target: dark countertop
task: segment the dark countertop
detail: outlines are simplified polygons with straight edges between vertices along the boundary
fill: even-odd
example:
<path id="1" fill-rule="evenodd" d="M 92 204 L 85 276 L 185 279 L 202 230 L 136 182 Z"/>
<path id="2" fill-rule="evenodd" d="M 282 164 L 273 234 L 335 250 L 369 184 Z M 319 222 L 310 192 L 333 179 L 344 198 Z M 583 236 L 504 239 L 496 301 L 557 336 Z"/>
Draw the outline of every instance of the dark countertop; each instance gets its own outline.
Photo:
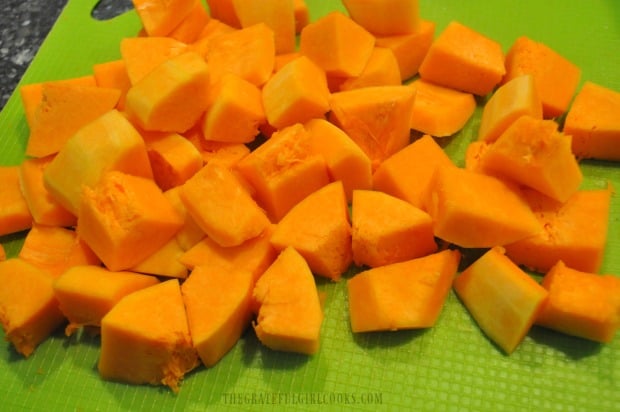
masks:
<path id="1" fill-rule="evenodd" d="M 0 4 L 0 110 L 4 107 L 28 66 L 36 54 L 41 44 L 53 26 L 68 0 L 3 0 Z M 100 0 L 93 12 L 93 17 L 104 19 L 112 17 L 126 11 L 132 7 L 131 0 Z"/>

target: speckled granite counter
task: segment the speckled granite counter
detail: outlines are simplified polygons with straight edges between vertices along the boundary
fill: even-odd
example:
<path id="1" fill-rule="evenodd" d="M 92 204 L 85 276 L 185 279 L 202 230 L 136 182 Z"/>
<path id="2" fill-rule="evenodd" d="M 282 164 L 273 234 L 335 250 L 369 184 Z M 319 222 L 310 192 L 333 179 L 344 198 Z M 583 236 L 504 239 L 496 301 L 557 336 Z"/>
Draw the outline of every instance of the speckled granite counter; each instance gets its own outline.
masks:
<path id="1" fill-rule="evenodd" d="M 51 29 L 68 0 L 3 0 L 0 4 L 0 110 L 3 108 L 30 63 L 36 54 L 41 44 Z M 131 8 L 131 0 L 101 0 L 93 13 L 94 17 L 104 19 L 114 16 Z"/>

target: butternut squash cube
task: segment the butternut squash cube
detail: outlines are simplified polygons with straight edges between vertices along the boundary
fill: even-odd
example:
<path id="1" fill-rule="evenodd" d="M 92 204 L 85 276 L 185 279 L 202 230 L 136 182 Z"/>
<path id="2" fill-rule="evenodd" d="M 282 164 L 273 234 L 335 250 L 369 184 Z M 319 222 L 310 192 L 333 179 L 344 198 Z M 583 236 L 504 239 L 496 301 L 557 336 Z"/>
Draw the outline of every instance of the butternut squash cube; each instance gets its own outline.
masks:
<path id="1" fill-rule="evenodd" d="M 103 379 L 119 381 L 134 384 L 165 385 L 178 393 L 180 382 L 185 374 L 199 365 L 199 359 L 193 347 L 180 287 L 177 279 L 173 279 L 127 294 L 101 320 L 101 353 L 98 363 L 98 371 Z"/>
<path id="2" fill-rule="evenodd" d="M 348 12 L 352 19 L 374 35 L 393 35 L 404 34 L 414 32 L 418 29 L 420 22 L 419 0 L 343 0 L 343 4 Z"/>
<path id="3" fill-rule="evenodd" d="M 197 148 L 186 138 L 176 133 L 164 133 L 156 137 L 147 140 L 147 151 L 152 169 L 153 173 L 153 177 L 158 186 L 164 191 L 183 184 L 203 167 L 203 159 L 201 154 Z"/>
<path id="4" fill-rule="evenodd" d="M 613 189 L 609 187 L 605 189 L 581 190 L 572 196 L 564 203 L 557 202 L 533 190 L 524 191 L 526 200 L 543 228 L 539 233 L 527 237 L 505 246 L 507 256 L 517 263 L 537 271 L 544 273 L 548 271 L 560 260 L 573 269 L 597 274 L 602 264 L 607 243 L 611 205 Z"/>
<path id="5" fill-rule="evenodd" d="M 331 95 L 330 102 L 331 111 L 327 118 L 347 133 L 370 158 L 374 171 L 386 159 L 406 146 L 410 141 L 410 119 L 414 103 L 415 91 L 409 86 L 400 85 L 396 86 L 376 86 L 338 92 Z"/>
<path id="6" fill-rule="evenodd" d="M 306 57 L 302 55 L 285 65 L 270 78 L 262 89 L 262 99 L 266 116 L 269 124 L 278 129 L 290 126 L 296 123 L 303 123 L 313 118 L 322 118 L 329 109 L 329 91 L 324 71 Z"/>
<path id="7" fill-rule="evenodd" d="M 582 69 L 545 44 L 534 40 L 525 36 L 521 36 L 516 39 L 508 51 L 505 57 L 506 74 L 502 82 L 505 83 L 516 77 L 526 74 L 531 74 L 534 78 L 535 86 L 541 99 L 544 118 L 551 118 L 559 116 L 567 110 L 579 84 Z"/>
<path id="8" fill-rule="evenodd" d="M 112 272 L 100 266 L 90 265 L 79 265 L 71 268 L 55 279 L 53 286 L 54 294 L 58 302 L 60 309 L 69 322 L 65 329 L 65 333 L 68 337 L 81 327 L 85 326 L 100 327 L 102 319 L 119 300 L 126 295 L 140 289 L 157 284 L 159 280 L 155 277 L 126 271 Z"/>
<path id="9" fill-rule="evenodd" d="M 0 236 L 3 235 L 14 233 L 28 229 L 33 225 L 33 217 L 29 209 L 26 199 L 23 195 L 20 187 L 19 166 L 0 166 L 0 177 L 2 184 L 0 187 L 0 218 Z"/>
<path id="10" fill-rule="evenodd" d="M 572 151 L 579 158 L 587 158 L 604 159 L 616 161 L 620 160 L 620 120 L 617 115 L 620 110 L 620 92 L 602 86 L 586 80 L 581 90 L 576 95 L 565 119 L 563 132 L 572 136 Z"/>
<path id="11" fill-rule="evenodd" d="M 337 11 L 333 11 L 308 24 L 300 33 L 299 51 L 324 70 L 328 76 L 345 77 L 351 77 L 360 75 L 366 65 L 375 45 L 375 40 L 374 36 L 344 13 Z"/>
<path id="12" fill-rule="evenodd" d="M 456 293 L 484 333 L 507 354 L 512 353 L 522 341 L 536 319 L 540 310 L 548 294 L 546 290 L 508 258 L 501 247 L 493 247 L 455 278 L 453 286 Z"/>
<path id="13" fill-rule="evenodd" d="M 278 223 L 271 237 L 271 242 L 277 250 L 281 251 L 292 246 L 305 260 L 313 273 L 337 281 L 348 268 L 352 262 L 351 239 L 351 229 L 346 198 L 341 181 L 335 181 L 323 187 L 312 193 L 295 205 Z"/>
<path id="14" fill-rule="evenodd" d="M 572 269 L 560 260 L 545 275 L 542 281 L 542 285 L 549 293 L 548 297 L 536 319 L 536 324 L 567 334 L 603 343 L 611 342 L 620 326 L 620 279 L 612 275 L 604 275 Z"/>
<path id="15" fill-rule="evenodd" d="M 274 350 L 296 352 L 309 355 L 317 352 L 319 348 L 321 327 L 323 319 L 323 314 L 319 297 L 313 275 L 303 257 L 291 246 L 282 251 L 257 282 L 253 291 L 253 307 L 258 307 L 258 313 L 257 318 L 253 325 L 258 338 L 265 346 Z"/>
<path id="16" fill-rule="evenodd" d="M 538 119 L 542 119 L 542 104 L 534 79 L 531 73 L 516 77 L 500 86 L 493 94 L 485 104 L 482 112 L 478 134 L 478 140 L 489 142 L 493 142 L 514 122 L 519 118 L 526 115 Z"/>
<path id="17" fill-rule="evenodd" d="M 560 202 L 565 202 L 578 190 L 583 179 L 581 169 L 571 149 L 571 137 L 562 133 L 557 130 L 557 123 L 551 120 L 538 119 L 528 116 L 522 116 L 511 124 L 486 151 L 481 161 L 482 169 L 499 176 L 532 188 Z"/>
<path id="18" fill-rule="evenodd" d="M 44 171 L 47 166 L 52 160 L 54 156 L 49 156 L 42 158 L 26 158 L 21 164 L 19 170 L 19 178 L 21 190 L 30 212 L 35 223 L 50 226 L 59 226 L 66 227 L 75 226 L 77 220 L 76 216 L 67 210 L 57 202 L 44 185 Z"/>
<path id="19" fill-rule="evenodd" d="M 130 117 L 135 120 L 140 127 L 147 131 L 184 132 L 194 125 L 204 113 L 208 103 L 207 96 L 210 79 L 210 74 L 207 64 L 201 56 L 194 52 L 189 51 L 170 58 L 158 65 L 128 90 L 126 97 L 126 110 Z"/>
<path id="20" fill-rule="evenodd" d="M 155 252 L 171 239 L 183 225 L 183 220 L 153 181 L 145 178 L 129 175 L 115 171 L 106 173 L 94 188 L 84 188 L 77 226 L 77 233 L 91 248 L 109 270 L 115 271 L 126 270 L 134 266 Z"/>
<path id="21" fill-rule="evenodd" d="M 425 212 L 405 201 L 382 192 L 367 190 L 357 190 L 353 192 L 352 211 L 352 242 L 353 260 L 357 266 L 366 265 L 372 267 L 382 266 L 421 257 L 436 251 L 437 245 L 434 238 L 432 218 Z"/>
<path id="22" fill-rule="evenodd" d="M 373 175 L 373 189 L 381 191 L 404 200 L 419 208 L 425 210 L 424 198 L 436 169 L 454 166 L 453 162 L 435 140 L 429 135 L 424 135 L 397 152 L 382 162 Z"/>
<path id="23" fill-rule="evenodd" d="M 35 224 L 27 234 L 18 255 L 22 259 L 43 270 L 55 278 L 59 276 L 67 270 L 74 266 L 89 265 L 97 265 L 101 263 L 99 259 L 83 239 L 80 238 L 74 230 L 57 226 L 50 226 Z"/>
<path id="24" fill-rule="evenodd" d="M 296 204 L 311 193 L 329 183 L 329 177 L 325 160 L 321 155 L 310 152 L 311 136 L 302 124 L 295 124 L 275 132 L 268 140 L 237 163 L 236 167 L 256 191 L 256 198 L 259 205 L 266 211 L 272 222 L 277 222 Z"/>
<path id="25" fill-rule="evenodd" d="M 247 241 L 238 246 L 228 247 L 223 247 L 208 237 L 205 237 L 179 257 L 179 261 L 192 271 L 198 266 L 220 267 L 225 271 L 239 270 L 242 271 L 248 271 L 254 274 L 257 279 L 275 259 L 278 253 L 272 245 L 270 240 L 276 225 L 271 225 L 258 236 Z"/>
<path id="26" fill-rule="evenodd" d="M 30 128 L 30 132 L 26 149 L 26 155 L 34 157 L 43 157 L 57 153 L 71 136 L 83 127 L 96 119 L 110 110 L 115 108 L 120 97 L 120 90 L 93 86 L 77 86 L 70 83 L 57 83 L 51 82 L 43 84 L 42 91 L 42 99 L 36 110 L 33 123 Z"/>
<path id="27" fill-rule="evenodd" d="M 354 333 L 374 331 L 392 331 L 404 329 L 427 328 L 434 326 L 449 292 L 460 261 L 460 252 L 453 250 L 445 250 L 440 252 L 414 259 L 373 268 L 359 273 L 347 281 L 347 286 L 351 327 Z"/>
<path id="28" fill-rule="evenodd" d="M 268 217 L 252 198 L 235 175 L 229 169 L 209 163 L 184 184 L 180 193 L 181 198 L 188 212 L 203 231 L 214 241 L 224 247 L 240 245 L 244 242 L 261 234 L 270 224 Z"/>
<path id="29" fill-rule="evenodd" d="M 30 356 L 38 345 L 42 342 L 55 330 L 62 325 L 64 317 L 58 306 L 53 289 L 53 277 L 35 266 L 19 258 L 11 258 L 0 262 L 0 282 L 2 286 L 0 290 L 0 323 L 4 331 L 6 340 L 12 343 L 16 351 L 26 357 Z"/>
<path id="30" fill-rule="evenodd" d="M 487 95 L 499 84 L 506 72 L 504 65 L 504 56 L 501 45 L 496 41 L 457 21 L 452 21 L 434 41 L 427 53 L 419 69 L 419 73 L 422 79 L 443 86 L 482 96 Z"/>
<path id="31" fill-rule="evenodd" d="M 542 230 L 539 222 L 520 193 L 518 187 L 493 177 L 452 166 L 436 170 L 426 198 L 426 209 L 434 220 L 434 232 L 437 237 L 465 248 L 482 248 L 505 245 L 538 233 Z"/>
<path id="32" fill-rule="evenodd" d="M 247 143 L 253 141 L 259 133 L 259 126 L 266 122 L 266 118 L 261 91 L 257 86 L 232 73 L 228 73 L 221 78 L 219 82 L 211 87 L 209 104 L 202 125 L 204 139 L 208 140 L 235 143 Z"/>
<path id="33" fill-rule="evenodd" d="M 342 181 L 348 203 L 352 198 L 353 189 L 370 189 L 372 185 L 372 172 L 371 161 L 358 145 L 353 142 L 346 133 L 325 119 L 312 119 L 304 125 L 311 136 L 311 149 L 313 153 L 320 154 L 325 160 L 331 181 Z"/>
<path id="34" fill-rule="evenodd" d="M 83 185 L 89 187 L 97 183 L 105 172 L 115 170 L 147 178 L 152 178 L 152 172 L 143 138 L 125 116 L 118 111 L 114 109 L 84 127 L 71 137 L 44 171 L 44 184 L 56 201 L 77 217 Z"/>
<path id="35" fill-rule="evenodd" d="M 214 366 L 224 355 L 230 351 L 250 324 L 252 316 L 251 303 L 252 293 L 256 280 L 255 275 L 251 272 L 234 268 L 226 270 L 218 266 L 205 265 L 196 267 L 181 288 L 186 310 L 193 343 L 203 364 L 209 367 Z"/>

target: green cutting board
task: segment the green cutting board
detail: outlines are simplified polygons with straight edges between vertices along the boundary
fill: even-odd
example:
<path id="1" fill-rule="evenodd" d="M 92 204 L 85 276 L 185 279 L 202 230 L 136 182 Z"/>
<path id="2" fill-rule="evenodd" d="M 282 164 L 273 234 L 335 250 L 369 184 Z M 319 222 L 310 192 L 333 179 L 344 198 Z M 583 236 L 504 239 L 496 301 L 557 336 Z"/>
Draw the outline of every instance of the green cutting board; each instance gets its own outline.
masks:
<path id="1" fill-rule="evenodd" d="M 549 410 L 566 411 L 620 411 L 620 335 L 611 344 L 603 345 L 534 327 L 512 355 L 506 356 L 484 336 L 454 294 L 450 294 L 436 326 L 427 330 L 352 335 L 349 324 L 345 282 L 333 283 L 317 280 L 319 288 L 327 294 L 320 352 L 310 357 L 271 351 L 262 347 L 250 329 L 233 349 L 212 369 L 200 368 L 187 375 L 177 395 L 164 388 L 101 381 L 96 370 L 100 339 L 85 335 L 65 339 L 61 330 L 41 345 L 29 359 L 22 359 L 6 341 L 0 345 L 0 409 L 7 411 L 125 411 L 235 409 L 259 410 L 267 406 L 289 410 L 354 408 L 372 410 L 446 411 L 450 410 L 497 411 Z M 616 0 L 490 0 L 420 0 L 422 17 L 437 22 L 437 34 L 452 20 L 457 20 L 500 42 L 506 51 L 520 34 L 545 43 L 584 69 L 582 81 L 589 80 L 620 91 L 620 3 Z M 119 40 L 137 33 L 141 24 L 133 11 L 107 21 L 94 21 L 89 15 L 97 0 L 70 0 L 21 82 L 22 84 L 89 74 L 93 64 L 119 58 Z M 22 162 L 28 131 L 18 93 L 14 94 L 0 115 L 0 165 L 13 165 Z M 603 271 L 620 275 L 620 200 L 613 195 L 610 229 Z M 602 188 L 610 181 L 620 189 L 620 166 L 603 162 L 583 162 L 586 188 Z M 456 162 L 462 164 L 465 146 L 476 137 L 480 109 L 459 135 L 444 140 L 445 149 Z M 338 0 L 308 0 L 313 20 L 334 9 L 345 10 Z M 11 256 L 17 254 L 24 234 L 0 238 Z"/>

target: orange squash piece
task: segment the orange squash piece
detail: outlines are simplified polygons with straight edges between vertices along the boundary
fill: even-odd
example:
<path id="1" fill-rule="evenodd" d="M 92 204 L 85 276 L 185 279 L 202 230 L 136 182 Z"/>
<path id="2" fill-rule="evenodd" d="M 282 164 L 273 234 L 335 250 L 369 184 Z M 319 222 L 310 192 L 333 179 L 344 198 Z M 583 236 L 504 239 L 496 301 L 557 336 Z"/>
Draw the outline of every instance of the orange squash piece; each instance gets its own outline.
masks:
<path id="1" fill-rule="evenodd" d="M 132 0 L 133 5 L 148 36 L 167 36 L 188 16 L 193 9 L 195 0 Z"/>
<path id="2" fill-rule="evenodd" d="M 501 45 L 494 40 L 456 21 L 452 21 L 434 41 L 427 53 L 419 69 L 421 79 L 447 87 L 482 96 L 487 95 L 500 83 L 506 71 L 504 67 L 504 56 Z"/>
<path id="3" fill-rule="evenodd" d="M 188 51 L 188 46 L 184 43 L 169 37 L 125 37 L 120 42 L 120 51 L 122 60 L 125 64 L 126 70 L 131 84 L 134 85 L 155 68 L 165 61 Z"/>
<path id="4" fill-rule="evenodd" d="M 83 191 L 78 217 L 77 233 L 93 250 L 109 270 L 117 271 L 129 269 L 155 252 L 171 239 L 183 225 L 183 220 L 152 180 L 115 171 L 105 173 L 99 182 L 91 188 L 86 186 Z"/>
<path id="5" fill-rule="evenodd" d="M 329 184 L 312 193 L 298 203 L 279 221 L 271 238 L 271 242 L 277 250 L 281 251 L 291 246 L 303 257 L 314 274 L 326 277 L 336 282 L 352 263 L 351 236 L 351 228 L 346 198 L 343 186 L 340 180 Z"/>
<path id="6" fill-rule="evenodd" d="M 511 354 L 522 341 L 536 319 L 540 310 L 548 295 L 547 291 L 508 258 L 501 247 L 493 247 L 457 276 L 453 283 L 453 287 L 459 298 L 485 334 L 507 354 Z"/>
<path id="7" fill-rule="evenodd" d="M 185 251 L 190 249 L 206 236 L 205 234 L 188 212 L 182 199 L 180 193 L 182 189 L 182 186 L 177 186 L 164 192 L 164 195 L 177 212 L 184 220 L 184 226 L 176 233 L 175 238 L 181 248 Z"/>
<path id="8" fill-rule="evenodd" d="M 564 203 L 557 202 L 533 190 L 525 190 L 525 198 L 540 223 L 543 230 L 536 234 L 505 246 L 507 255 L 514 261 L 519 264 L 543 273 L 547 272 L 560 259 L 569 267 L 585 272 L 598 273 L 602 264 L 607 242 L 612 194 L 612 187 L 606 189 L 580 190 L 572 196 Z"/>
<path id="9" fill-rule="evenodd" d="M 536 234 L 543 229 L 519 191 L 518 187 L 497 178 L 455 167 L 437 168 L 430 184 L 425 203 L 427 212 L 433 217 L 435 235 L 444 240 L 465 248 L 484 248 L 505 245 Z"/>
<path id="10" fill-rule="evenodd" d="M 69 84 L 80 87 L 83 86 L 96 87 L 97 83 L 94 75 L 90 74 L 88 75 L 58 80 L 41 82 L 23 85 L 19 87 L 20 95 L 25 114 L 27 124 L 30 128 L 34 124 L 36 111 L 41 102 L 43 95 L 43 86 L 48 83 L 61 84 Z"/>
<path id="11" fill-rule="evenodd" d="M 352 198 L 353 189 L 370 189 L 372 185 L 372 170 L 370 158 L 350 139 L 346 133 L 325 119 L 312 119 L 303 126 L 311 134 L 310 151 L 322 155 L 325 160 L 331 181 L 342 181 L 348 203 Z"/>
<path id="12" fill-rule="evenodd" d="M 160 248 L 144 259 L 130 269 L 133 272 L 170 278 L 184 279 L 188 277 L 189 272 L 186 266 L 182 264 L 179 260 L 185 251 L 174 236 Z"/>
<path id="13" fill-rule="evenodd" d="M 19 166 L 0 166 L 0 181 L 3 183 L 0 187 L 0 236 L 18 232 L 28 229 L 33 225 L 33 217 L 29 209 L 28 204 L 20 188 Z"/>
<path id="14" fill-rule="evenodd" d="M 186 52 L 163 62 L 146 75 L 127 92 L 126 99 L 126 112 L 135 120 L 140 127 L 148 131 L 185 132 L 194 125 L 206 110 L 210 77 L 209 69 L 203 58 L 195 52 Z"/>
<path id="15" fill-rule="evenodd" d="M 208 64 L 213 83 L 227 73 L 233 73 L 255 85 L 261 87 L 271 77 L 275 62 L 275 49 L 274 32 L 264 23 L 259 23 L 252 26 L 214 36 L 208 41 L 205 47 L 204 56 Z"/>
<path id="16" fill-rule="evenodd" d="M 381 36 L 404 34 L 414 32 L 417 30 L 420 24 L 419 0 L 343 0 L 343 4 L 352 19 L 374 35 Z"/>
<path id="17" fill-rule="evenodd" d="M 525 36 L 517 38 L 506 54 L 505 60 L 506 74 L 502 82 L 506 82 L 524 74 L 530 74 L 534 77 L 535 85 L 542 102 L 544 118 L 558 117 L 566 111 L 577 89 L 581 76 L 581 69 L 545 44 L 533 40 Z"/>
<path id="18" fill-rule="evenodd" d="M 515 121 L 486 151 L 481 161 L 482 169 L 499 176 L 510 179 L 520 184 L 534 189 L 560 202 L 564 202 L 578 190 L 584 177 L 571 149 L 571 137 L 563 134 L 557 130 L 557 124 L 551 120 L 536 119 L 528 116 L 523 116 Z"/>
<path id="19" fill-rule="evenodd" d="M 353 262 L 359 266 L 366 265 L 372 267 L 377 267 L 421 257 L 436 251 L 437 245 L 434 238 L 432 218 L 425 212 L 405 201 L 382 192 L 367 190 L 354 190 L 351 209 Z"/>
<path id="20" fill-rule="evenodd" d="M 435 140 L 430 135 L 424 135 L 388 158 L 378 167 L 373 176 L 373 189 L 381 191 L 404 200 L 419 208 L 424 209 L 424 197 L 429 186 L 433 175 L 436 169 L 455 166 L 451 160 Z"/>
<path id="21" fill-rule="evenodd" d="M 82 192 L 82 186 L 91 186 L 97 183 L 101 177 L 106 171 L 117 170 L 131 174 L 148 178 L 152 178 L 152 172 L 144 141 L 142 137 L 125 116 L 114 109 L 87 125 L 74 134 L 46 168 L 44 172 L 44 184 L 54 199 L 70 212 L 77 216 Z"/>
<path id="22" fill-rule="evenodd" d="M 263 210 L 259 207 L 236 177 L 229 169 L 209 163 L 183 185 L 180 194 L 187 210 L 202 230 L 213 240 L 222 246 L 237 246 L 250 239 L 259 235 L 267 228 L 270 222 Z"/>
<path id="23" fill-rule="evenodd" d="M 357 23 L 353 21 L 350 17 L 339 11 L 333 11 L 308 24 L 300 33 L 299 48 L 300 53 L 306 56 L 326 72 L 327 76 L 344 77 L 353 77 L 361 74 L 369 59 L 375 45 L 375 37 Z"/>
<path id="24" fill-rule="evenodd" d="M 303 55 L 285 65 L 270 78 L 262 89 L 262 99 L 266 116 L 269 124 L 279 129 L 298 123 L 303 123 L 313 118 L 323 117 L 330 107 L 329 100 L 330 95 L 324 71 Z"/>
<path id="25" fill-rule="evenodd" d="M 210 13 L 212 20 L 216 19 L 224 23 L 235 28 L 240 28 L 241 25 L 234 6 L 234 0 L 206 0 Z"/>
<path id="26" fill-rule="evenodd" d="M 251 272 L 237 269 L 223 270 L 220 266 L 197 266 L 181 288 L 188 319 L 189 327 L 193 343 L 203 364 L 208 367 L 212 367 L 233 348 L 251 322 L 252 316 L 251 302 L 252 294 L 256 279 Z"/>
<path id="27" fill-rule="evenodd" d="M 54 280 L 53 287 L 54 295 L 58 301 L 59 308 L 69 322 L 65 329 L 65 333 L 68 337 L 81 327 L 100 327 L 102 319 L 119 300 L 126 295 L 140 289 L 154 285 L 159 282 L 156 277 L 124 271 L 118 272 L 112 272 L 102 267 L 94 265 L 78 265 L 70 268 Z"/>
<path id="28" fill-rule="evenodd" d="M 427 256 L 374 268 L 359 273 L 347 281 L 347 288 L 351 328 L 354 333 L 377 331 L 392 331 L 406 329 L 429 328 L 435 325 L 451 288 L 461 256 L 457 250 L 445 250 Z"/>
<path id="29" fill-rule="evenodd" d="M 222 76 L 219 82 L 211 87 L 209 103 L 202 125 L 203 137 L 207 140 L 234 143 L 248 143 L 254 140 L 259 133 L 259 126 L 266 122 L 266 117 L 261 90 L 255 85 L 231 72 Z"/>
<path id="30" fill-rule="evenodd" d="M 260 206 L 265 210 L 272 221 L 277 222 L 296 204 L 311 193 L 329 183 L 329 176 L 324 158 L 309 151 L 311 138 L 307 130 L 300 123 L 285 128 L 273 134 L 271 138 L 257 148 L 237 163 L 236 167 L 256 191 L 256 199 Z"/>
<path id="31" fill-rule="evenodd" d="M 431 21 L 422 19 L 416 31 L 410 33 L 387 36 L 376 36 L 375 46 L 391 49 L 399 65 L 399 71 L 403 82 L 415 76 L 418 72 L 419 67 L 424 59 L 434 39 L 436 24 Z"/>
<path id="32" fill-rule="evenodd" d="M 410 123 L 411 129 L 436 137 L 444 137 L 452 135 L 461 130 L 472 116 L 476 108 L 476 100 L 472 94 L 433 84 L 419 78 L 409 84 L 415 91 L 415 96 Z"/>
<path id="33" fill-rule="evenodd" d="M 27 156 L 44 157 L 58 152 L 70 137 L 82 127 L 96 119 L 110 110 L 116 107 L 121 92 L 115 89 L 87 86 L 75 86 L 65 83 L 45 83 L 42 89 L 42 99 L 34 115 L 34 122 L 31 126 L 26 151 Z"/>
<path id="34" fill-rule="evenodd" d="M 201 131 L 193 132 L 190 129 L 190 132 L 182 134 L 200 151 L 204 164 L 211 163 L 217 163 L 224 167 L 233 168 L 236 164 L 239 161 L 250 153 L 250 149 L 246 144 L 240 143 L 221 142 L 212 140 L 205 140 Z"/>
<path id="35" fill-rule="evenodd" d="M 565 119 L 563 132 L 572 136 L 572 151 L 579 158 L 590 158 L 620 161 L 620 119 L 617 115 L 620 110 L 620 92 L 601 86 L 592 82 L 587 81 L 576 95 Z"/>
<path id="36" fill-rule="evenodd" d="M 124 110 L 126 94 L 131 86 L 131 81 L 127 72 L 125 61 L 122 59 L 118 59 L 105 62 L 99 63 L 93 65 L 93 74 L 95 78 L 97 86 L 101 88 L 119 89 L 120 95 L 116 107 L 120 110 Z"/>
<path id="37" fill-rule="evenodd" d="M 618 297 L 620 292 L 620 279 L 613 275 L 601 275 L 594 273 L 580 271 L 569 267 L 563 261 L 558 261 L 545 275 L 542 281 L 542 286 L 549 292 L 548 297 L 536 319 L 536 324 L 567 334 L 598 342 L 607 343 L 611 342 L 620 326 L 620 301 Z"/>
<path id="38" fill-rule="evenodd" d="M 195 146 L 184 137 L 176 133 L 166 133 L 158 137 L 147 141 L 147 150 L 155 182 L 164 191 L 183 184 L 203 167 L 203 159 L 201 154 Z"/>
<path id="39" fill-rule="evenodd" d="M 473 141 L 468 144 L 465 151 L 464 168 L 468 170 L 477 172 L 484 173 L 482 165 L 482 160 L 487 150 L 490 148 L 491 144 L 484 141 L 479 140 L 477 141 Z"/>
<path id="40" fill-rule="evenodd" d="M 185 17 L 167 36 L 184 43 L 189 44 L 195 41 L 202 32 L 205 26 L 210 19 L 209 14 L 201 0 L 193 0 L 193 5 L 190 11 Z"/>
<path id="41" fill-rule="evenodd" d="M 537 119 L 542 119 L 542 104 L 535 83 L 534 78 L 531 74 L 526 74 L 521 76 L 516 77 L 500 86 L 493 94 L 485 104 L 482 112 L 478 134 L 478 140 L 489 142 L 493 142 L 514 122 L 519 118 L 526 115 Z"/>
<path id="42" fill-rule="evenodd" d="M 180 383 L 185 374 L 199 365 L 199 359 L 193 346 L 179 283 L 177 279 L 173 279 L 139 290 L 123 297 L 101 320 L 101 353 L 98 363 L 98 370 L 101 378 L 135 384 L 165 385 L 178 393 Z"/>
<path id="43" fill-rule="evenodd" d="M 101 263 L 97 257 L 85 242 L 79 238 L 74 230 L 64 228 L 56 226 L 47 226 L 35 224 L 28 233 L 18 255 L 21 259 L 30 263 L 45 271 L 55 278 L 59 276 L 71 267 L 79 265 L 97 265 Z"/>
<path id="44" fill-rule="evenodd" d="M 318 351 L 320 343 L 320 336 L 323 314 L 313 275 L 303 257 L 294 248 L 290 247 L 282 251 L 257 282 L 253 292 L 253 300 L 258 308 L 257 318 L 253 325 L 258 339 L 267 347 L 274 350 L 295 352 L 311 355 Z"/>
<path id="45" fill-rule="evenodd" d="M 16 351 L 26 357 L 30 356 L 38 345 L 42 343 L 51 333 L 61 326 L 64 319 L 54 295 L 53 288 L 53 278 L 44 271 L 19 258 L 11 258 L 0 263 L 0 282 L 2 286 L 0 290 L 0 323 L 4 331 L 6 340 L 11 342 Z"/>
<path id="46" fill-rule="evenodd" d="M 378 86 L 395 86 L 401 84 L 401 77 L 399 65 L 394 54 L 391 49 L 380 47 L 375 47 L 372 52 L 364 69 L 358 76 L 346 78 L 339 85 L 339 90 L 342 91 L 365 87 Z"/>
<path id="47" fill-rule="evenodd" d="M 248 27 L 262 22 L 274 31 L 275 50 L 276 54 L 293 52 L 296 47 L 296 40 L 295 36 L 296 32 L 295 9 L 294 2 L 290 0 L 262 0 L 260 3 L 253 0 L 232 0 L 235 11 L 242 27 Z"/>
<path id="48" fill-rule="evenodd" d="M 415 91 L 409 86 L 400 85 L 398 86 L 378 86 L 333 93 L 330 100 L 331 111 L 328 119 L 346 132 L 362 149 L 370 157 L 374 171 L 386 159 L 410 143 L 410 118 L 414 103 Z"/>

